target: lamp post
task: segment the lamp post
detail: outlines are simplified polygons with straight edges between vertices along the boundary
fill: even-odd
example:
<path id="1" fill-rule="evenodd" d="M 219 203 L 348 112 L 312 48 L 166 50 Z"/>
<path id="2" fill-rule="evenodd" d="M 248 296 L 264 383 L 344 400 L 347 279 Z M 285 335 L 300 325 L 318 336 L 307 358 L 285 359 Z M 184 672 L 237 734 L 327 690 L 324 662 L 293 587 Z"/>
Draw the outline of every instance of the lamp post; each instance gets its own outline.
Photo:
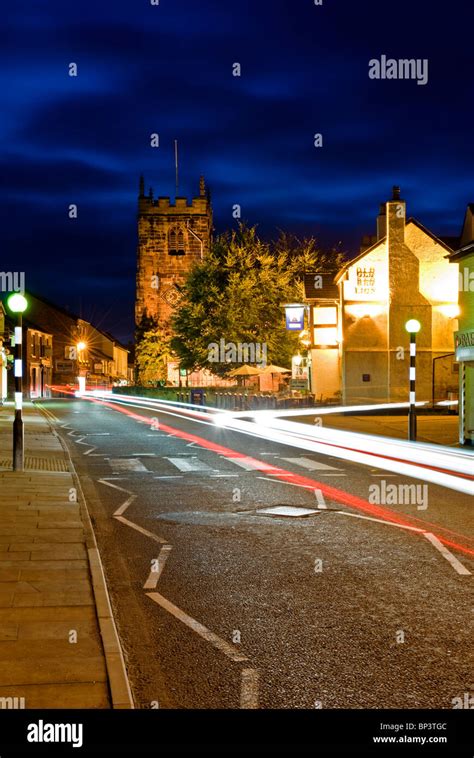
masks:
<path id="1" fill-rule="evenodd" d="M 405 327 L 410 336 L 410 357 L 409 380 L 409 404 L 408 427 L 408 439 L 415 442 L 417 435 L 416 400 L 416 334 L 421 330 L 421 323 L 415 319 L 411 319 L 406 322 Z"/>
<path id="2" fill-rule="evenodd" d="M 7 303 L 10 311 L 17 314 L 17 325 L 14 332 L 15 342 L 14 365 L 15 389 L 15 415 L 13 425 L 13 471 L 23 471 L 24 467 L 24 428 L 22 414 L 23 386 L 23 362 L 22 345 L 23 341 L 22 316 L 28 305 L 26 298 L 20 293 L 15 293 L 8 298 Z"/>
<path id="3" fill-rule="evenodd" d="M 79 387 L 77 395 L 79 396 L 83 395 L 86 390 L 86 384 L 87 370 L 85 374 L 81 373 L 84 370 L 79 367 L 78 385 Z M 78 363 L 83 361 L 83 354 L 86 349 L 87 351 L 87 343 L 83 341 L 79 341 L 76 346 L 77 355 L 78 359 Z"/>

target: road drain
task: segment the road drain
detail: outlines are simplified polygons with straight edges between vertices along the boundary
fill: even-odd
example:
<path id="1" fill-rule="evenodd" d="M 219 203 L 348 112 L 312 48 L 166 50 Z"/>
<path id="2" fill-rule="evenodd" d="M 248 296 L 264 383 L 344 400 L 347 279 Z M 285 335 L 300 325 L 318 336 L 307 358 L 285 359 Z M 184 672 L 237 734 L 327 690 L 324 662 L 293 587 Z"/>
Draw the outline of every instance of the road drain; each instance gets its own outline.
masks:
<path id="1" fill-rule="evenodd" d="M 255 510 L 257 515 L 292 518 L 303 518 L 321 514 L 320 510 L 299 507 L 293 506 L 281 505 L 268 508 Z"/>

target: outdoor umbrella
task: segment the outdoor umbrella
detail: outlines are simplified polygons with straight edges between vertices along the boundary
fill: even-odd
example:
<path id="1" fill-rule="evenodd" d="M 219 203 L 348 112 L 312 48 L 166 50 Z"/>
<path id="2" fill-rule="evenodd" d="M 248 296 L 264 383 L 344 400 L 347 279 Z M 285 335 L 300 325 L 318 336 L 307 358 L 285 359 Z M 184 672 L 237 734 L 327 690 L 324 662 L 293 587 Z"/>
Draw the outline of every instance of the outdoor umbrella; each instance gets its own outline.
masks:
<path id="1" fill-rule="evenodd" d="M 243 376 L 243 377 L 250 376 L 254 376 L 258 375 L 262 373 L 262 369 L 245 364 L 245 365 L 231 371 L 229 375 L 234 377 Z"/>
<path id="2" fill-rule="evenodd" d="M 290 369 L 283 368 L 272 364 L 271 364 L 264 369 L 263 369 L 261 373 L 266 374 L 276 374 L 291 373 Z"/>
<path id="3" fill-rule="evenodd" d="M 229 375 L 233 377 L 243 377 L 243 386 L 245 387 L 245 377 L 256 376 L 262 374 L 262 369 L 245 364 L 240 367 L 231 371 Z"/>

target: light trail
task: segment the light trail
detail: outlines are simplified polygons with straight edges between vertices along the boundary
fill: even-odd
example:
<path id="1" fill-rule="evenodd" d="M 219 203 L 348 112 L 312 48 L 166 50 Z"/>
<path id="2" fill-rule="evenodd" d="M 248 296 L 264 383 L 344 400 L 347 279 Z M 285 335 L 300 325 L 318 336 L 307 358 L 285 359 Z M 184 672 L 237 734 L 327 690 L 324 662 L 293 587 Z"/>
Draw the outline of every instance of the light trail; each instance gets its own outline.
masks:
<path id="1" fill-rule="evenodd" d="M 421 526 L 425 532 L 428 526 L 437 530 L 436 534 L 432 531 L 440 542 L 469 556 L 474 557 L 473 539 L 438 524 L 429 522 L 414 516 L 402 515 L 385 506 L 373 504 L 357 496 L 334 487 L 325 482 L 321 482 L 294 473 L 260 460 L 180 429 L 160 424 L 160 428 L 173 436 L 195 443 L 228 459 L 239 459 L 245 461 L 248 465 L 252 464 L 252 469 L 280 480 L 298 484 L 305 488 L 313 490 L 319 489 L 325 497 L 348 507 L 394 523 L 406 526 Z M 101 400 L 96 397 L 88 397 L 90 401 L 102 404 L 126 415 L 141 423 L 153 424 L 153 419 L 135 413 L 124 405 L 106 400 Z M 262 436 L 254 433 L 254 436 Z"/>
<path id="2" fill-rule="evenodd" d="M 176 402 L 99 392 L 90 393 L 90 399 L 102 399 L 112 403 L 128 405 L 179 417 L 187 417 L 199 423 L 209 424 L 313 452 L 355 462 L 359 464 L 375 466 L 382 469 L 453 489 L 468 495 L 474 495 L 473 455 L 466 451 L 435 445 L 397 440 L 391 438 L 332 429 L 328 427 L 314 427 L 281 419 L 271 411 L 260 411 L 257 420 L 249 421 L 241 416 L 256 418 L 256 414 L 239 414 L 207 408 L 203 411 L 202 406 L 190 405 L 186 407 Z"/>

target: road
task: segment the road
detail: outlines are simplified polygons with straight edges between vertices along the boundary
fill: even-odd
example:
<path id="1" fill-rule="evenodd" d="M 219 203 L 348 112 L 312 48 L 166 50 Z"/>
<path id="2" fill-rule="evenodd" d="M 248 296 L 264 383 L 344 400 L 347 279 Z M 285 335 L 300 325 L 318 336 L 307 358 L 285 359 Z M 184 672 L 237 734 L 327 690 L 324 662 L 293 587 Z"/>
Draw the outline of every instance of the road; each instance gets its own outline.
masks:
<path id="1" fill-rule="evenodd" d="M 472 508 L 467 495 L 433 484 L 418 490 L 420 502 L 381 506 L 387 514 L 395 514 L 400 524 L 357 508 L 358 497 L 366 503 L 375 487 L 423 482 L 326 455 L 320 455 L 185 417 L 179 411 L 161 412 L 74 399 L 42 403 L 70 451 L 88 505 L 102 558 L 137 708 L 452 708 L 453 699 L 473 690 L 470 629 L 472 592 Z M 283 505 L 315 511 L 304 517 L 265 515 L 258 510 Z M 446 540 L 459 548 L 446 548 Z"/>

